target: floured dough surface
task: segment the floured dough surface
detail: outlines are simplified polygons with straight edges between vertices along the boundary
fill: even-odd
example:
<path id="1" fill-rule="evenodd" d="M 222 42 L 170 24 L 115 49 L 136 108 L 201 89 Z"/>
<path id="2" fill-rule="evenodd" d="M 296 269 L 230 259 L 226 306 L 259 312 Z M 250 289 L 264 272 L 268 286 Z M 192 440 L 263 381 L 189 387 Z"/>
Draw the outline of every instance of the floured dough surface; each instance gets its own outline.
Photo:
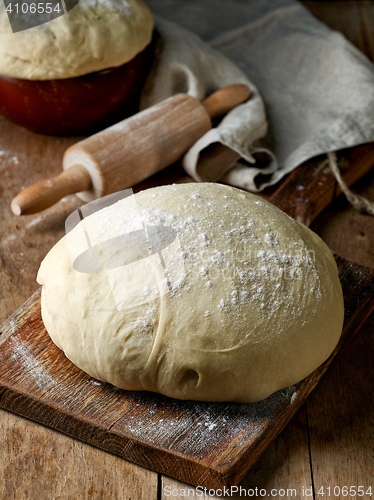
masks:
<path id="1" fill-rule="evenodd" d="M 4 3 L 0 3 L 0 74 L 21 79 L 39 80 L 62 79 L 74 77 L 109 68 L 119 66 L 131 60 L 150 43 L 154 24 L 152 13 L 142 0 L 80 0 L 77 6 L 64 15 L 45 24 L 16 33 L 12 33 Z"/>
<path id="2" fill-rule="evenodd" d="M 127 198 L 84 219 L 51 250 L 42 263 L 37 278 L 42 286 L 42 317 L 51 338 L 73 363 L 92 376 L 125 389 L 155 391 L 174 398 L 195 400 L 253 402 L 263 399 L 278 390 L 298 382 L 312 372 L 331 354 L 341 334 L 343 319 L 343 299 L 335 261 L 329 249 L 317 235 L 261 198 L 228 186 L 206 183 L 156 187 Z"/>

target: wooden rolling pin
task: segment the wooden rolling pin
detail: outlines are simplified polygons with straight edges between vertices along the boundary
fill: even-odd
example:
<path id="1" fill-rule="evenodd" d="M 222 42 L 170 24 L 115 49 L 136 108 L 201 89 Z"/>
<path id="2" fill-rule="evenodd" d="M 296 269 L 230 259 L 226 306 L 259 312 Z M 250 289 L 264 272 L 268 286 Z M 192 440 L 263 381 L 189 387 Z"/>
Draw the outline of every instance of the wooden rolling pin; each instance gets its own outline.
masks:
<path id="1" fill-rule="evenodd" d="M 98 133 L 68 148 L 63 157 L 63 173 L 51 179 L 43 181 L 28 187 L 14 198 L 11 204 L 11 209 L 15 215 L 27 215 L 46 209 L 67 195 L 75 193 L 86 202 L 131 187 L 180 159 L 187 150 L 212 127 L 211 119 L 224 114 L 250 97 L 250 89 L 244 84 L 233 84 L 219 90 L 202 102 L 186 94 L 178 94 Z"/>

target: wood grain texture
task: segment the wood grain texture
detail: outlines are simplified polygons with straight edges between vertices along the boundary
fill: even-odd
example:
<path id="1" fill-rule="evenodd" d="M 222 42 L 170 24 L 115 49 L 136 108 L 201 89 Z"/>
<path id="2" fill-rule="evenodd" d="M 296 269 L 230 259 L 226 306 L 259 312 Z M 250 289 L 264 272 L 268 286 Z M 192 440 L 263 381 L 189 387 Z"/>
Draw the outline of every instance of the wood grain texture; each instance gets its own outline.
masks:
<path id="1" fill-rule="evenodd" d="M 330 377 L 325 377 L 308 400 L 307 406 L 315 498 L 323 500 L 320 488 L 334 487 L 370 485 L 374 488 L 373 476 L 374 462 L 372 451 L 374 447 L 374 433 L 372 403 L 373 386 L 372 361 L 374 354 L 373 336 L 374 326 L 373 315 L 328 372 Z M 328 207 L 312 225 L 312 229 L 318 232 L 333 250 L 346 257 L 368 266 L 374 267 L 374 218 L 357 212 L 341 197 L 337 202 Z M 311 1 L 305 2 L 306 6 L 319 18 L 335 29 L 341 31 L 361 50 L 374 61 L 374 2 L 366 0 L 325 2 Z M 370 173 L 361 181 L 356 184 L 353 190 L 374 201 L 374 174 Z M 366 494 L 363 498 L 373 498 Z"/>
<path id="2" fill-rule="evenodd" d="M 327 160 L 317 159 L 299 167 L 286 177 L 275 192 L 269 199 L 277 206 L 296 220 L 309 226 L 314 219 L 337 197 L 341 194 L 341 190 Z M 340 152 L 338 160 L 339 168 L 343 179 L 347 186 L 352 185 L 373 169 L 374 163 L 374 144 L 366 144 L 366 145 Z"/>
<path id="3" fill-rule="evenodd" d="M 232 84 L 220 89 L 203 100 L 202 104 L 211 119 L 213 119 L 226 114 L 234 108 L 246 101 L 250 98 L 251 92 L 250 88 L 244 84 Z"/>
<path id="4" fill-rule="evenodd" d="M 64 171 L 56 177 L 41 181 L 28 187 L 20 193 L 12 200 L 11 205 L 12 212 L 16 215 L 28 215 L 40 212 L 60 201 L 65 196 L 87 190 L 91 189 L 91 179 L 86 169 L 79 165 L 75 165 L 69 169 Z"/>
<path id="5" fill-rule="evenodd" d="M 6 429 L 6 439 L 0 440 L 0 451 L 2 458 L 2 465 L 0 471 L 0 498 L 10 500 L 48 499 L 59 500 L 113 499 L 120 500 L 129 500 L 131 493 L 135 491 L 134 500 L 148 500 L 157 498 L 157 475 L 115 456 L 76 440 L 6 411 L 2 411 L 2 429 Z"/>
<path id="6" fill-rule="evenodd" d="M 296 414 L 292 421 L 265 451 L 252 467 L 238 486 L 246 490 L 258 490 L 258 494 L 253 496 L 258 499 L 259 491 L 263 490 L 265 496 L 270 497 L 272 490 L 276 489 L 296 487 L 298 494 L 297 499 L 309 498 L 302 495 L 302 488 L 312 488 L 305 410 L 304 405 Z M 161 499 L 165 500 L 170 497 L 169 493 L 172 492 L 173 498 L 186 498 L 186 490 L 190 498 L 198 497 L 198 489 L 169 477 L 163 476 L 161 486 Z M 222 497 L 215 494 L 211 495 L 207 493 L 200 497 L 204 500 L 213 499 L 217 500 Z M 239 492 L 234 492 L 229 498 L 239 499 L 245 496 Z"/>
<path id="7" fill-rule="evenodd" d="M 212 127 L 211 121 L 203 105 L 196 99 L 186 94 L 179 94 L 157 104 L 95 135 L 85 139 L 67 150 L 63 159 L 63 168 L 67 169 L 76 164 L 84 166 L 91 176 L 93 193 L 90 195 L 95 197 L 104 196 L 131 187 L 180 159 L 183 154 Z M 90 194 L 86 193 L 89 201 Z"/>
<path id="8" fill-rule="evenodd" d="M 360 0 L 356 1 L 348 0 L 334 0 L 336 1 L 327 0 L 323 1 L 319 0 L 305 0 L 302 2 L 313 15 L 333 29 L 342 32 L 349 40 L 372 60 L 374 59 L 374 44 L 372 34 L 372 23 L 374 16 L 374 8 L 372 0 Z"/>
<path id="9" fill-rule="evenodd" d="M 374 267 L 374 243 L 373 239 L 374 231 L 374 218 L 358 212 L 348 203 L 344 197 L 340 197 L 337 201 L 326 209 L 321 216 L 312 223 L 311 228 L 320 235 L 335 252 L 349 259 L 370 267 Z M 355 185 L 354 190 L 370 200 L 374 200 L 374 172 L 371 172 L 363 179 Z"/>
<path id="10" fill-rule="evenodd" d="M 152 393 L 124 391 L 96 381 L 73 365 L 51 341 L 44 327 L 40 313 L 40 291 L 36 292 L 0 329 L 6 339 L 0 346 L 2 362 L 0 369 L 0 406 L 149 468 L 192 484 L 212 488 L 238 484 L 249 469 L 290 420 L 317 384 L 337 354 L 357 331 L 374 308 L 374 271 L 336 256 L 345 302 L 345 324 L 339 344 L 329 359 L 307 378 L 295 386 L 279 392 L 259 403 L 248 405 L 178 401 Z"/>
<path id="11" fill-rule="evenodd" d="M 372 381 L 374 377 L 374 365 L 372 361 L 374 353 L 374 316 L 372 316 L 356 338 L 343 352 L 331 369 L 331 377 L 326 377 L 321 383 L 320 390 L 311 396 L 307 403 L 312 465 L 316 500 L 326 498 L 326 489 L 329 485 L 333 489 L 336 485 L 337 498 L 343 498 L 341 487 L 346 486 L 364 486 L 366 492 L 368 487 L 372 486 L 372 495 L 364 494 L 363 498 L 368 499 L 374 497 L 374 483 L 373 479 L 374 461 L 373 451 L 374 433 L 374 413 L 370 409 L 370 404 L 362 404 L 366 401 L 372 401 Z"/>
<path id="12" fill-rule="evenodd" d="M 249 98 L 251 93 L 249 87 L 243 84 L 232 84 L 216 91 L 202 102 L 186 94 L 179 94 L 159 103 L 81 141 L 77 144 L 70 146 L 64 155 L 63 162 L 64 171 L 57 176 L 31 185 L 21 192 L 12 200 L 11 207 L 14 215 L 28 215 L 37 213 L 55 204 L 65 196 L 70 194 L 86 192 L 83 196 L 88 202 L 90 198 L 105 196 L 121 190 L 130 188 L 179 160 L 212 126 L 211 119 L 223 115 Z"/>
<path id="13" fill-rule="evenodd" d="M 78 206 L 78 200 L 72 197 L 64 200 L 59 207 L 53 207 L 49 210 L 36 216 L 27 216 L 23 218 L 17 218 L 10 212 L 10 202 L 15 195 L 29 184 L 44 179 L 46 175 L 51 176 L 58 173 L 61 169 L 61 161 L 64 150 L 72 143 L 74 139 L 39 136 L 0 118 L 0 265 L 0 322 L 2 322 L 28 298 L 37 288 L 35 278 L 41 259 L 47 252 L 64 233 L 64 224 L 66 217 Z"/>

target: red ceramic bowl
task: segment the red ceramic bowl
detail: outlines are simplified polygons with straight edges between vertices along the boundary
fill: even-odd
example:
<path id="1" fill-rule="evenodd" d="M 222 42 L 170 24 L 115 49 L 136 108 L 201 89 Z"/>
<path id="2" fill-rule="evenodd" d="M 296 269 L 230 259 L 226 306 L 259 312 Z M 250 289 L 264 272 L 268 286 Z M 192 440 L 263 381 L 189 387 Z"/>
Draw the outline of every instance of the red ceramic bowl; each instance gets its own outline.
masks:
<path id="1" fill-rule="evenodd" d="M 73 135 L 90 134 L 106 127 L 136 112 L 138 105 L 141 90 L 150 67 L 153 53 L 153 43 L 146 48 L 131 61 L 119 67 L 101 71 L 74 78 L 44 81 L 19 79 L 0 75 L 0 113 L 12 121 L 38 133 L 52 135 Z"/>

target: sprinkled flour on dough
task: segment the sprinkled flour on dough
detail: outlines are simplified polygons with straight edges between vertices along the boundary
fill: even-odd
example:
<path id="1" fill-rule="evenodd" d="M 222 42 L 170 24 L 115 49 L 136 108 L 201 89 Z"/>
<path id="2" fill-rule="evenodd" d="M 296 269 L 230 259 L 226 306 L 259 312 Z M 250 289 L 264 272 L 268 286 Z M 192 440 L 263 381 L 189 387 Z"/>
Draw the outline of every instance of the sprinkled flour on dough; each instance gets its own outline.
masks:
<path id="1" fill-rule="evenodd" d="M 202 183 L 165 186 L 140 192 L 85 218 L 47 256 L 38 274 L 45 299 L 43 319 L 53 340 L 75 364 L 94 377 L 125 389 L 154 391 L 179 399 L 249 402 L 258 401 L 303 379 L 330 355 L 340 336 L 343 318 L 342 295 L 335 262 L 330 251 L 318 236 L 262 199 L 231 187 L 215 184 Z M 202 427 L 208 432 L 216 422 L 204 421 Z M 76 264 L 82 255 L 86 257 L 81 268 Z"/>

